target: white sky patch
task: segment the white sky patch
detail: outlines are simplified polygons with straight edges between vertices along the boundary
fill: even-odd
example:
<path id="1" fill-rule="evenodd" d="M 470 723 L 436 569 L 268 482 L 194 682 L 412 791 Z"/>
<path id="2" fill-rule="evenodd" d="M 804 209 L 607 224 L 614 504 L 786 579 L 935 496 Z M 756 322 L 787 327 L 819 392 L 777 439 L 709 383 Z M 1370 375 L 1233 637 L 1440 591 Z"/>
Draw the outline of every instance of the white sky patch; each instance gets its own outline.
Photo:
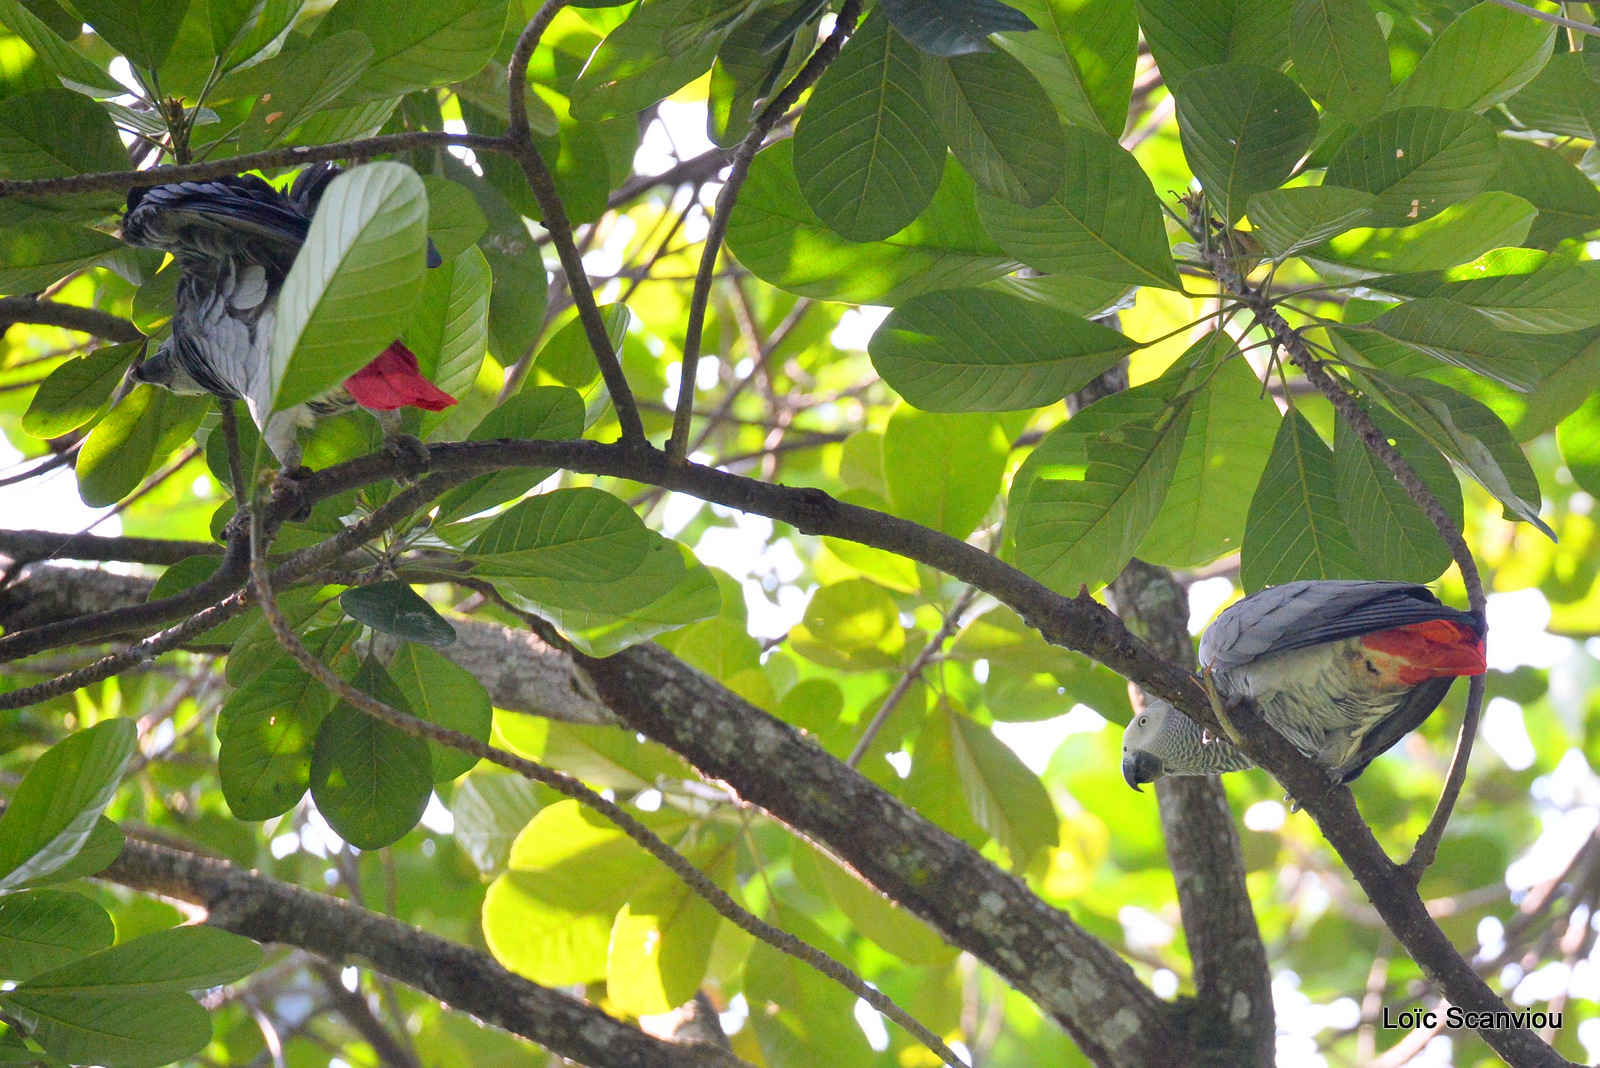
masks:
<path id="1" fill-rule="evenodd" d="M 1174 972 L 1168 969 L 1163 968 L 1155 971 L 1151 978 L 1151 988 L 1156 995 L 1164 1000 L 1169 1000 L 1177 994 L 1179 987 L 1179 979 Z"/>
<path id="2" fill-rule="evenodd" d="M 454 825 L 454 818 L 452 813 L 442 802 L 436 793 L 432 793 L 420 821 L 423 826 L 437 834 L 444 836 L 453 835 Z"/>
<path id="3" fill-rule="evenodd" d="M 742 1029 L 748 1018 L 748 1004 L 742 992 L 730 999 L 727 1011 L 720 1013 L 718 1021 L 725 1035 L 732 1036 Z"/>
<path id="4" fill-rule="evenodd" d="M 630 215 L 614 215 L 604 240 L 598 248 L 591 249 L 583 258 L 585 269 L 591 275 L 602 277 L 614 276 L 623 269 L 628 248 L 637 231 L 637 225 Z"/>
<path id="5" fill-rule="evenodd" d="M 1524 665 L 1540 668 L 1549 668 L 1570 656 L 1576 646 L 1572 640 L 1551 635 L 1546 630 L 1552 614 L 1549 604 L 1538 589 L 1529 589 L 1514 592 L 1490 594 L 1487 599 L 1487 617 L 1489 628 L 1487 651 L 1488 667 L 1505 672 Z"/>
<path id="6" fill-rule="evenodd" d="M 8 529 L 36 529 L 67 533 L 75 533 L 95 523 L 104 512 L 84 505 L 77 495 L 75 474 L 70 465 L 38 477 L 4 488 L 6 506 L 0 513 L 0 527 Z M 25 461 L 23 455 L 0 437 L 0 470 Z M 122 529 L 120 517 L 114 516 L 100 523 L 95 532 L 107 536 L 119 536 Z M 26 461 L 31 464 L 41 462 L 41 458 Z"/>
<path id="7" fill-rule="evenodd" d="M 1485 710 L 1480 736 L 1501 758 L 1512 771 L 1520 771 L 1530 767 L 1536 759 L 1536 752 L 1526 729 L 1522 707 L 1509 699 L 1498 697 L 1491 700 Z"/>
<path id="8" fill-rule="evenodd" d="M 995 722 L 991 729 L 993 734 L 1011 749 L 1026 766 L 1036 774 L 1041 774 L 1047 766 L 1052 755 L 1065 739 L 1074 734 L 1095 732 L 1105 727 L 1108 721 L 1089 706 L 1077 704 L 1066 714 L 1046 720 L 1026 722 Z"/>
<path id="9" fill-rule="evenodd" d="M 885 307 L 867 305 L 845 311 L 830 337 L 830 342 L 836 349 L 865 351 L 872 335 L 892 309 Z"/>
<path id="10" fill-rule="evenodd" d="M 889 1044 L 889 1035 L 881 1015 L 866 1000 L 858 998 L 854 1008 L 854 1018 L 866 1037 L 869 1044 L 874 1051 L 881 1052 L 887 1049 Z"/>
<path id="11" fill-rule="evenodd" d="M 650 124 L 641 139 L 634 161 L 635 172 L 646 175 L 657 175 L 665 172 L 678 162 L 697 156 L 715 147 L 707 135 L 706 126 L 707 109 L 704 102 L 663 100 L 659 106 L 657 119 Z"/>
<path id="12" fill-rule="evenodd" d="M 1318 1051 L 1315 1036 L 1324 1029 L 1346 1029 L 1355 1027 L 1360 1022 L 1360 1007 L 1352 998 L 1340 998 L 1326 1005 L 1316 1003 L 1300 991 L 1300 978 L 1292 970 L 1284 969 L 1273 976 L 1272 991 L 1278 1030 L 1276 1062 L 1279 1068 L 1326 1068 L 1327 1062 Z"/>
<path id="13" fill-rule="evenodd" d="M 1261 832 L 1269 832 L 1278 830 L 1284 825 L 1287 814 L 1285 808 L 1279 801 L 1265 800 L 1256 803 L 1246 810 L 1244 821 L 1246 827 L 1251 830 Z"/>
<path id="14" fill-rule="evenodd" d="M 1118 911 L 1118 919 L 1124 929 L 1124 938 L 1130 949 L 1137 951 L 1160 949 L 1172 943 L 1176 933 L 1174 927 L 1155 913 L 1139 906 L 1125 905 Z"/>
<path id="15" fill-rule="evenodd" d="M 775 638 L 784 635 L 802 618 L 810 594 L 793 585 L 805 571 L 804 565 L 787 539 L 772 540 L 774 524 L 765 517 L 744 514 L 713 505 L 713 512 L 733 520 L 733 527 L 712 527 L 703 534 L 694 551 L 702 562 L 727 572 L 740 582 L 744 589 L 750 635 L 760 638 Z"/>
<path id="16" fill-rule="evenodd" d="M 457 158 L 478 176 L 482 176 L 482 167 L 478 162 L 474 151 L 469 147 L 462 145 L 451 145 L 446 147 L 449 153 Z M 458 134 L 466 134 L 470 132 L 465 122 L 460 119 L 447 119 L 444 123 L 444 132 Z"/>
<path id="17" fill-rule="evenodd" d="M 1195 581 L 1188 590 L 1190 610 L 1189 630 L 1191 634 L 1198 634 L 1211 620 L 1222 606 L 1233 596 L 1234 584 L 1224 576 Z"/>

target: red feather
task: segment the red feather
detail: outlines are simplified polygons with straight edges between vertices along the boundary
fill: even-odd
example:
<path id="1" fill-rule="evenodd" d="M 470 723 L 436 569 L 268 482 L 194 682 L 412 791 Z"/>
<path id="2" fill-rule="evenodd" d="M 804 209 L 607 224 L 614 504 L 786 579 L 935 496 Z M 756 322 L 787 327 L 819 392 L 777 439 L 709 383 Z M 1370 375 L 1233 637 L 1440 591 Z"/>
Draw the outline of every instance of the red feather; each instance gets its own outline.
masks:
<path id="1" fill-rule="evenodd" d="M 1445 620 L 1431 620 L 1364 635 L 1360 642 L 1367 648 L 1397 657 L 1404 662 L 1398 673 L 1402 682 L 1412 686 L 1436 677 L 1479 675 L 1487 670 L 1483 641 L 1473 629 L 1465 625 Z"/>
<path id="2" fill-rule="evenodd" d="M 417 356 L 397 339 L 369 364 L 345 380 L 344 387 L 362 407 L 379 410 L 393 410 L 409 406 L 438 412 L 457 403 L 455 398 L 440 389 L 420 373 Z"/>

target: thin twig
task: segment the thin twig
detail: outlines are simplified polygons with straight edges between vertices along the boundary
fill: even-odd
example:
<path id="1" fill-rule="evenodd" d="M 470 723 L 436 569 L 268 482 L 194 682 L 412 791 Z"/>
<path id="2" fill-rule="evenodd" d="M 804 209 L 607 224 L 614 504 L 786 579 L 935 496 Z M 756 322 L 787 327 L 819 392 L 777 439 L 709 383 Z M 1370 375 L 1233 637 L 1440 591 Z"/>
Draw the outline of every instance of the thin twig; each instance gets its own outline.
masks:
<path id="1" fill-rule="evenodd" d="M 1496 4 L 1507 9 L 1527 16 L 1581 33 L 1600 36 L 1600 27 L 1571 20 L 1561 16 L 1549 13 L 1514 0 L 1491 0 Z"/>

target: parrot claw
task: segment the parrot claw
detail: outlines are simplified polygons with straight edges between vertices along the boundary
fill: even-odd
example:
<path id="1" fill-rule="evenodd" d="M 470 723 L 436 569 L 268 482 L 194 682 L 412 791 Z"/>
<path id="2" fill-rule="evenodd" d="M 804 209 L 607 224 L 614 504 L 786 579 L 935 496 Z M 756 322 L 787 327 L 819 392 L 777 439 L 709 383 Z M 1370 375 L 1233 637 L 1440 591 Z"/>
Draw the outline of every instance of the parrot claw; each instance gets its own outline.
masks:
<path id="1" fill-rule="evenodd" d="M 281 494 L 296 501 L 296 508 L 289 518 L 293 522 L 303 522 L 310 517 L 311 505 L 304 500 L 302 483 L 314 474 L 310 468 L 298 463 L 280 470 L 274 479 L 271 489 L 274 496 Z"/>
<path id="2" fill-rule="evenodd" d="M 431 467 L 431 455 L 425 443 L 411 434 L 399 433 L 385 439 L 384 450 L 401 465 L 402 471 L 401 477 L 404 481 L 415 482 Z"/>

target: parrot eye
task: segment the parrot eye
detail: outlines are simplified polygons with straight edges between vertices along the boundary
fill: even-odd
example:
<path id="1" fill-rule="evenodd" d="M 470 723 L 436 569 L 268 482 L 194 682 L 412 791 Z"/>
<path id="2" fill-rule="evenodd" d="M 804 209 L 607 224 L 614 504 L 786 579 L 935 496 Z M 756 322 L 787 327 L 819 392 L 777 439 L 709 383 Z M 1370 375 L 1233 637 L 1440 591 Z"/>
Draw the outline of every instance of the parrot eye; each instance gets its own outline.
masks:
<path id="1" fill-rule="evenodd" d="M 1140 716 L 1138 722 L 1138 724 L 1141 726 L 1147 725 L 1148 721 L 1148 716 Z"/>

